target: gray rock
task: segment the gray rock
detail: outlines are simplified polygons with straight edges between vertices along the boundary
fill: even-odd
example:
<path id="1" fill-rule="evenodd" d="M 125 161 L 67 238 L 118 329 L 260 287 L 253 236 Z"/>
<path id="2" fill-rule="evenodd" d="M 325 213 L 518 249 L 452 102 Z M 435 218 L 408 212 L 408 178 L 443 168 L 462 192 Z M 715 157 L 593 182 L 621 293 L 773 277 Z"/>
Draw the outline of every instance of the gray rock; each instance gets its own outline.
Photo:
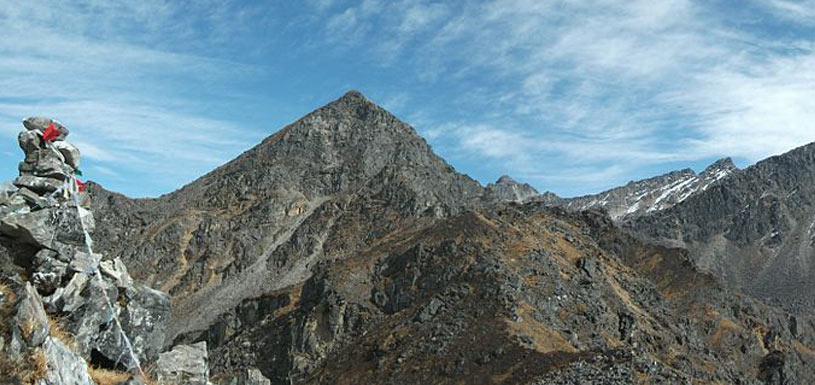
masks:
<path id="1" fill-rule="evenodd" d="M 43 344 L 50 333 L 50 327 L 49 320 L 45 312 L 41 298 L 30 283 L 26 283 L 17 305 L 16 312 L 13 320 L 11 346 L 12 353 L 18 355 L 30 349 L 38 347 Z"/>
<path id="2" fill-rule="evenodd" d="M 181 345 L 174 347 L 171 351 L 160 354 L 156 366 L 156 371 L 157 381 L 162 384 L 171 385 L 207 385 L 209 381 L 209 373 L 207 347 L 205 342 L 201 342 L 193 345 Z"/>
<path id="3" fill-rule="evenodd" d="M 88 276 L 84 274 L 74 274 L 65 286 L 57 288 L 54 293 L 45 299 L 49 309 L 54 309 L 54 312 L 71 313 L 75 311 L 86 302 L 85 301 L 82 294 L 89 280 Z"/>
<path id="4" fill-rule="evenodd" d="M 62 140 L 69 134 L 69 130 L 63 125 L 59 122 L 50 118 L 44 117 L 29 117 L 23 121 L 24 127 L 29 130 L 38 130 L 44 132 L 52 123 L 60 131 L 62 135 L 57 140 Z"/>
<path id="5" fill-rule="evenodd" d="M 60 287 L 66 275 L 68 266 L 66 263 L 56 259 L 57 253 L 48 249 L 42 249 L 35 255 L 33 264 L 32 281 L 39 292 L 48 295 L 52 293 Z"/>
<path id="6" fill-rule="evenodd" d="M 114 284 L 103 279 L 98 275 L 89 278 L 81 295 L 81 300 L 70 296 L 67 290 L 62 295 L 65 305 L 74 309 L 70 316 L 67 329 L 75 335 L 83 355 L 88 357 L 93 349 L 112 362 L 116 362 L 129 369 L 135 368 L 137 363 L 130 353 L 131 348 L 139 362 L 150 362 L 154 361 L 163 343 L 170 312 L 169 298 L 166 294 L 141 286 L 130 287 L 118 290 Z M 74 303 L 83 302 L 77 307 Z"/>
<path id="7" fill-rule="evenodd" d="M 116 259 L 103 261 L 100 264 L 100 269 L 103 274 L 113 280 L 117 287 L 121 288 L 132 287 L 134 282 L 128 273 L 125 265 L 120 258 L 114 258 Z"/>
<path id="8" fill-rule="evenodd" d="M 30 207 L 34 210 L 50 207 L 56 204 L 56 200 L 55 200 L 46 196 L 42 196 L 34 192 L 27 188 L 24 187 L 17 190 L 15 194 L 23 198 L 28 205 Z"/>
<path id="9" fill-rule="evenodd" d="M 38 159 L 36 163 L 30 166 L 20 167 L 21 174 L 29 174 L 40 177 L 55 179 L 61 182 L 68 180 L 70 176 L 74 173 L 74 169 L 66 163 L 62 154 L 55 148 L 50 147 L 38 150 Z M 29 163 L 24 164 L 29 165 Z"/>
<path id="10" fill-rule="evenodd" d="M 40 210 L 32 212 L 25 210 L 21 210 L 21 212 L 15 212 L 7 215 L 0 220 L 0 232 L 8 236 L 24 243 L 28 243 L 40 247 L 49 247 L 54 239 L 54 235 L 53 228 L 48 224 L 52 217 L 52 210 Z"/>
<path id="11" fill-rule="evenodd" d="M 25 130 L 27 131 L 21 131 L 18 135 L 18 142 L 20 147 L 26 156 L 25 163 L 35 164 L 37 160 L 36 156 L 38 151 L 42 148 L 42 139 L 39 133 L 36 131 Z"/>
<path id="12" fill-rule="evenodd" d="M 648 215 L 668 209 L 686 200 L 691 197 L 704 192 L 740 171 L 729 158 L 724 158 L 712 164 L 699 174 L 690 169 L 686 169 L 667 173 L 663 175 L 637 181 L 632 181 L 625 185 L 599 193 L 573 198 L 569 198 L 551 202 L 551 204 L 564 207 L 570 210 L 579 211 L 593 209 L 605 209 L 613 219 L 619 221 L 630 220 L 644 215 Z"/>
<path id="13" fill-rule="evenodd" d="M 170 297 L 166 294 L 143 285 L 135 285 L 124 289 L 124 301 L 126 305 L 120 314 L 122 326 L 129 337 L 136 353 L 147 362 L 155 360 L 164 343 L 166 334 L 170 319 L 171 309 Z M 130 276 L 125 276 L 124 280 L 130 280 Z"/>
<path id="14" fill-rule="evenodd" d="M 90 275 L 95 274 L 98 270 L 102 255 L 96 253 L 92 254 L 82 251 L 77 251 L 71 261 L 69 266 L 73 271 Z"/>
<path id="15" fill-rule="evenodd" d="M 815 306 L 815 270 L 812 263 L 815 252 L 815 142 L 777 156 L 771 157 L 726 178 L 719 183 L 667 210 L 653 213 L 625 224 L 629 229 L 645 239 L 670 246 L 687 248 L 697 265 L 718 277 L 728 284 L 756 297 L 784 307 L 793 312 L 810 313 Z"/>
<path id="16" fill-rule="evenodd" d="M 539 195 L 538 191 L 528 184 L 520 184 L 510 177 L 506 175 L 502 176 L 494 183 L 487 185 L 486 190 L 488 196 L 497 201 L 520 202 L 526 201 Z"/>
<path id="17" fill-rule="evenodd" d="M 80 164 L 80 153 L 79 149 L 72 144 L 66 141 L 57 141 L 52 144 L 53 147 L 59 151 L 62 155 L 66 163 L 75 170 L 79 168 Z"/>
<path id="18" fill-rule="evenodd" d="M 14 185 L 18 187 L 25 187 L 39 194 L 45 194 L 55 192 L 63 186 L 63 181 L 51 178 L 48 178 L 31 175 L 22 175 L 14 180 Z"/>
<path id="19" fill-rule="evenodd" d="M 46 375 L 42 383 L 37 383 L 44 385 L 96 385 L 88 373 L 88 366 L 85 360 L 74 352 L 63 343 L 53 338 L 48 338 L 42 348 L 48 363 Z"/>

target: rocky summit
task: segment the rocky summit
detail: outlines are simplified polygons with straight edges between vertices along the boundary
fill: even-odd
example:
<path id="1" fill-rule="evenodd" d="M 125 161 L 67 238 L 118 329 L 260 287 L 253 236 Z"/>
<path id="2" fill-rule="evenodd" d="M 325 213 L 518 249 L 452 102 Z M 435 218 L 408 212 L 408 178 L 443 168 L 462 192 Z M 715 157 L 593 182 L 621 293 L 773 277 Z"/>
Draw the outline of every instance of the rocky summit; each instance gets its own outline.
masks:
<path id="1" fill-rule="evenodd" d="M 783 168 L 815 163 L 808 151 L 740 171 L 725 159 L 699 174 L 683 171 L 591 197 L 565 200 L 505 177 L 485 187 L 450 167 L 413 129 L 357 92 L 351 92 L 275 133 L 239 157 L 173 193 L 155 199 L 132 199 L 76 179 L 80 151 L 67 144 L 68 129 L 49 119 L 29 119 L 19 140 L 25 154 L 19 179 L 4 188 L 0 208 L 1 273 L 0 316 L 4 325 L 0 359 L 4 382 L 23 384 L 237 384 L 815 384 L 815 319 L 810 312 L 792 312 L 756 294 L 765 286 L 747 290 L 704 261 L 747 264 L 737 255 L 764 233 L 747 231 L 739 238 L 733 224 L 765 218 L 767 210 L 742 211 L 765 193 L 779 197 L 799 186 L 795 201 L 781 203 L 767 220 L 783 239 L 801 239 L 801 222 L 790 223 L 786 213 L 804 211 L 813 195 L 803 187 L 812 175 Z M 702 245 L 719 236 L 732 242 L 718 254 L 704 254 Z M 613 213 L 603 201 L 629 205 Z"/>

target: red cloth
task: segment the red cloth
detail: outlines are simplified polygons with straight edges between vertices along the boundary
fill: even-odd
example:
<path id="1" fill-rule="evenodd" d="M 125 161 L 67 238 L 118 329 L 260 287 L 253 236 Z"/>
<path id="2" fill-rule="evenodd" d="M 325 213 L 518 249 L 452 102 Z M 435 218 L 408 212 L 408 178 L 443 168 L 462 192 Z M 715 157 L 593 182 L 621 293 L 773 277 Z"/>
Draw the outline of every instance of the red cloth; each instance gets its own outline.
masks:
<path id="1" fill-rule="evenodd" d="M 44 131 L 43 136 L 43 140 L 44 140 L 49 143 L 55 141 L 61 134 L 61 133 L 56 127 L 53 123 Z"/>
<path id="2" fill-rule="evenodd" d="M 77 179 L 76 182 L 78 189 L 79 192 L 85 192 L 87 189 L 87 184 Z"/>

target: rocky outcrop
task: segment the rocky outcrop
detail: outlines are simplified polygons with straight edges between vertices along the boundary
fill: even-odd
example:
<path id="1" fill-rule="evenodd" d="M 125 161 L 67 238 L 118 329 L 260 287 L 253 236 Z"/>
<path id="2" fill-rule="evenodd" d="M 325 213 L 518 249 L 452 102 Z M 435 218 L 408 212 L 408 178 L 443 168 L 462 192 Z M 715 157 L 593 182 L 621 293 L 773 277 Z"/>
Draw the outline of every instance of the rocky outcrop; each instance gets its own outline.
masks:
<path id="1" fill-rule="evenodd" d="M 82 182 L 76 179 L 80 158 L 79 151 L 64 140 L 69 131 L 58 122 L 45 118 L 30 118 L 23 122 L 26 128 L 19 136 L 20 146 L 25 153 L 25 161 L 20 164 L 20 176 L 12 186 L 6 185 L 0 192 L 0 244 L 5 255 L 0 260 L 3 265 L 0 281 L 17 300 L 16 314 L 3 320 L 10 324 L 10 344 L 1 343 L 0 361 L 17 362 L 20 369 L 9 381 L 24 381 L 55 385 L 72 384 L 93 384 L 88 369 L 89 365 L 143 375 L 140 363 L 154 361 L 163 345 L 165 329 L 169 320 L 170 296 L 137 283 L 131 278 L 124 264 L 118 259 L 106 260 L 103 255 L 94 253 L 91 235 L 95 228 L 95 221 L 89 207 L 89 197 Z"/>
<path id="2" fill-rule="evenodd" d="M 541 195 L 533 187 L 526 183 L 520 184 L 510 177 L 506 175 L 499 178 L 495 183 L 488 184 L 486 187 L 486 193 L 489 198 L 499 202 L 503 201 L 508 202 L 523 202 L 538 196 Z"/>

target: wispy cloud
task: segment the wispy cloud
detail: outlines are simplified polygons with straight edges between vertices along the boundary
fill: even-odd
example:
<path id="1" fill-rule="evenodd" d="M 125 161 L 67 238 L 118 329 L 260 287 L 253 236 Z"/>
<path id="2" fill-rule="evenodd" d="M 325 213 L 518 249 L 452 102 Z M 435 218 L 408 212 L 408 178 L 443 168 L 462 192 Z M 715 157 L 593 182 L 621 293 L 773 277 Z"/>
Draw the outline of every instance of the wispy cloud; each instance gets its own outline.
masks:
<path id="1" fill-rule="evenodd" d="M 259 139 L 259 134 L 239 130 L 234 123 L 218 118 L 200 104 L 200 95 L 213 92 L 212 86 L 235 78 L 236 74 L 257 71 L 252 67 L 179 50 L 165 50 L 151 42 L 168 33 L 178 43 L 191 38 L 194 33 L 183 26 L 170 26 L 180 10 L 170 2 L 86 2 L 83 7 L 33 1 L 20 4 L 0 6 L 0 28 L 3 34 L 0 45 L 0 118 L 4 123 L 4 132 L 16 135 L 21 119 L 33 115 L 45 115 L 58 118 L 72 129 L 71 137 L 80 147 L 86 160 L 95 163 L 95 170 L 120 170 L 119 174 L 132 174 L 134 180 L 149 179 L 151 185 L 135 191 L 146 193 L 172 189 L 181 180 L 188 180 L 227 160 Z M 139 28 L 135 34 L 128 28 Z"/>
<path id="2" fill-rule="evenodd" d="M 460 157 L 487 157 L 501 160 L 505 167 L 530 178 L 548 177 L 553 186 L 561 186 L 573 170 L 601 170 L 600 175 L 630 176 L 645 166 L 691 161 L 729 155 L 751 161 L 815 140 L 815 85 L 813 81 L 813 35 L 788 30 L 773 37 L 728 20 L 725 13 L 710 3 L 687 0 L 643 1 L 571 1 L 495 0 L 469 3 L 439 12 L 432 23 L 362 41 L 375 41 L 389 50 L 373 48 L 371 52 L 387 52 L 380 62 L 392 66 L 394 56 L 413 62 L 425 83 L 449 84 L 449 79 L 471 86 L 453 98 L 455 107 L 477 112 L 450 125 L 440 120 L 431 132 L 436 141 L 449 141 L 450 152 Z M 777 0 L 761 4 L 776 25 L 792 18 L 803 24 L 813 20 L 814 2 Z M 618 181 L 596 179 L 580 188 L 601 188 Z M 563 174 L 543 169 L 552 164 L 568 164 Z M 418 46 L 406 49 L 400 41 L 414 41 Z M 399 14 L 405 24 L 413 17 L 407 12 Z M 433 3 L 415 0 L 403 2 L 426 6 Z M 357 23 L 374 23 L 363 19 Z"/>
<path id="3" fill-rule="evenodd" d="M 766 0 L 759 3 L 760 4 L 770 8 L 778 16 L 782 18 L 789 19 L 808 24 L 815 24 L 815 1 L 811 0 Z"/>
<path id="4" fill-rule="evenodd" d="M 191 3 L 157 0 L 135 2 L 90 0 L 69 3 L 35 0 L 0 5 L 0 130 L 10 139 L 25 116 L 37 114 L 56 116 L 68 124 L 92 167 L 121 189 L 140 195 L 169 191 L 244 150 L 285 121 L 266 122 L 271 115 L 293 118 L 349 88 L 360 88 L 417 127 L 456 167 L 483 180 L 506 172 L 535 183 L 536 187 L 568 194 L 599 190 L 657 170 L 729 155 L 748 162 L 815 140 L 815 73 L 815 3 L 811 0 L 756 0 L 738 4 L 692 0 L 553 0 L 480 0 L 461 2 L 418 0 L 311 0 L 301 3 L 248 4 L 238 1 L 203 1 Z M 136 190 L 104 169 L 154 185 Z"/>

